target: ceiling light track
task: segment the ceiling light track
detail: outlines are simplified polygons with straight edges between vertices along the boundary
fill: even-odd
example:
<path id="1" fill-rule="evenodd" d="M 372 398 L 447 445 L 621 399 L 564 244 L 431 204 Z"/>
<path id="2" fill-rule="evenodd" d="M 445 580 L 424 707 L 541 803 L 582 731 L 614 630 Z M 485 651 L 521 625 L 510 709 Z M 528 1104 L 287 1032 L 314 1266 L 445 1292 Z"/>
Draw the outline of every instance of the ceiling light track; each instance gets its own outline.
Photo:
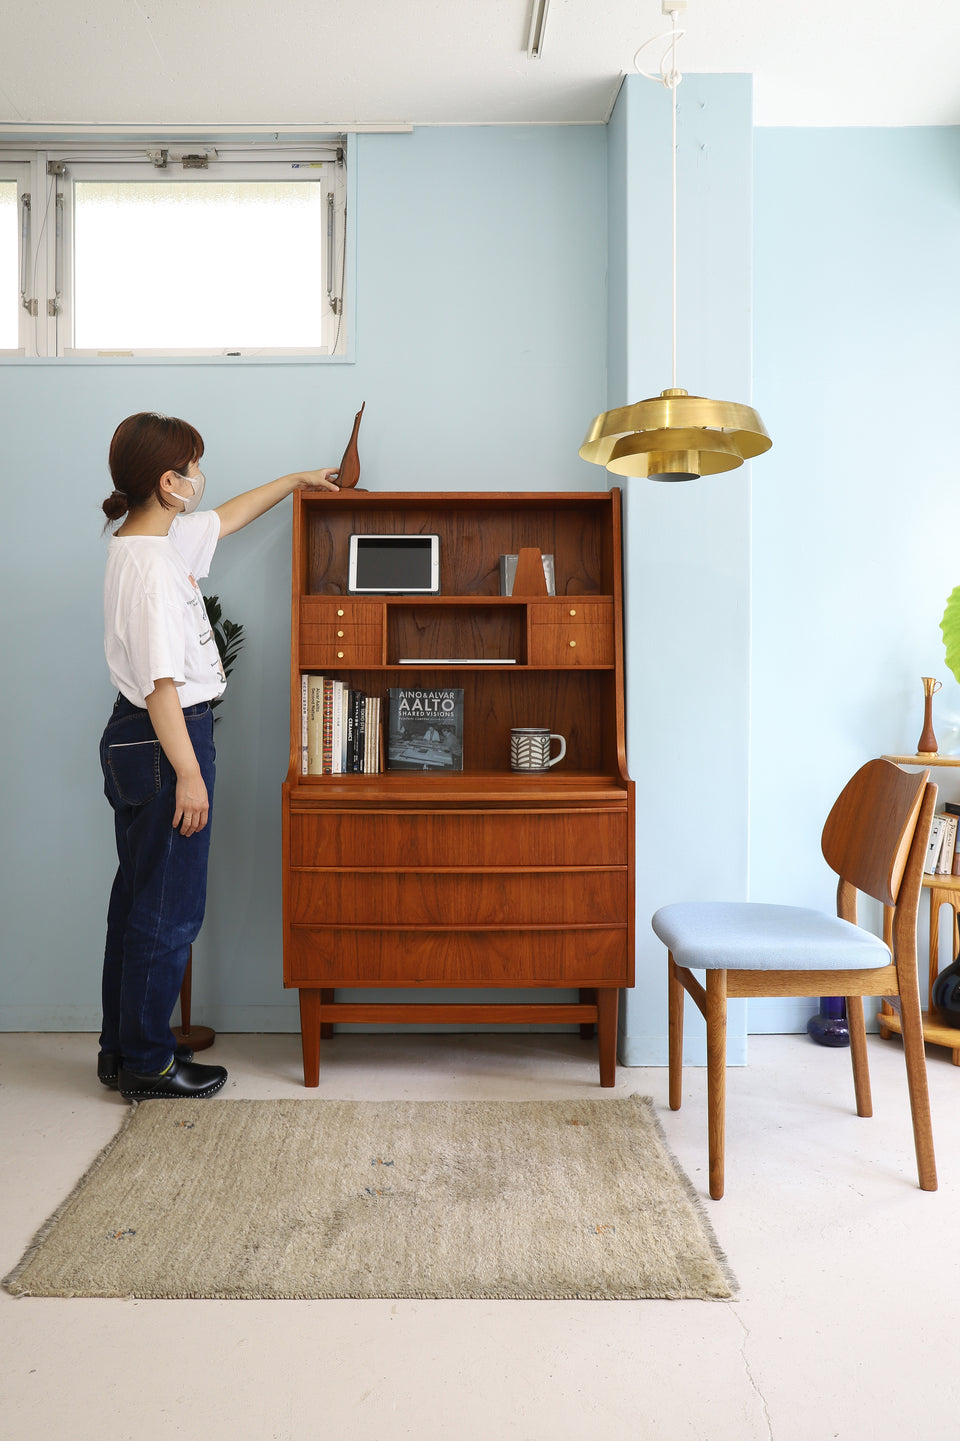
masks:
<path id="1" fill-rule="evenodd" d="M 532 59 L 542 59 L 544 41 L 550 0 L 532 0 L 532 6 L 527 48 L 528 55 Z"/>

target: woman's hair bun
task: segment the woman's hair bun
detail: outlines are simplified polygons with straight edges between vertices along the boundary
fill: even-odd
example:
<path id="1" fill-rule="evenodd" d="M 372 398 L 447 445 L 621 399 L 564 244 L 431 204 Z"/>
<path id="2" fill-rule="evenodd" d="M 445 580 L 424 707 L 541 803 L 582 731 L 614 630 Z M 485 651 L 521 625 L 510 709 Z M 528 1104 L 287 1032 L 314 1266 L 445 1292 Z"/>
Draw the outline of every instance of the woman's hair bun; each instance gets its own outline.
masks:
<path id="1" fill-rule="evenodd" d="M 127 497 L 115 489 L 102 504 L 102 510 L 109 522 L 117 520 L 125 514 L 129 508 Z"/>

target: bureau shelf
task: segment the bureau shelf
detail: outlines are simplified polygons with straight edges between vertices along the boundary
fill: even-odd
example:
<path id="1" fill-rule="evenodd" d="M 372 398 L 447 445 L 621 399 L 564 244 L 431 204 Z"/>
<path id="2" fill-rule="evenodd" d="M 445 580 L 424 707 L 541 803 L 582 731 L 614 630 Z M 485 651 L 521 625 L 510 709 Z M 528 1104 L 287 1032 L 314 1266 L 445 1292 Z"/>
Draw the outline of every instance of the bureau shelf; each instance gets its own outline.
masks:
<path id="1" fill-rule="evenodd" d="M 413 772 L 386 772 L 375 775 L 361 774 L 299 777 L 289 787 L 290 804 L 310 807 L 317 801 L 370 802 L 382 801 L 393 806 L 426 802 L 432 805 L 454 805 L 459 803 L 518 804 L 527 810 L 531 805 L 555 806 L 569 803 L 621 806 L 629 796 L 629 788 L 619 779 L 605 774 L 571 771 L 558 775 L 521 776 L 507 771 L 465 771 L 442 774 Z"/>
<path id="2" fill-rule="evenodd" d="M 299 990 L 305 1085 L 319 1081 L 320 1044 L 337 1021 L 495 1023 L 569 1019 L 585 1036 L 597 1027 L 601 1085 L 614 1085 L 618 991 L 633 984 L 634 790 L 625 763 L 620 492 L 295 493 L 293 531 L 290 760 L 282 795 L 284 906 L 284 984 Z M 385 702 L 390 687 L 459 687 L 464 693 L 463 771 L 301 775 L 300 678 L 319 672 Z M 348 539 L 352 533 L 440 535 L 440 595 L 346 595 Z M 499 558 L 531 546 L 554 556 L 555 594 L 499 596 Z M 509 768 L 510 729 L 543 724 L 568 742 L 565 760 L 545 773 L 519 774 Z M 577 991 L 576 1003 L 461 1005 L 457 991 L 504 988 Z M 338 1001 L 337 991 L 412 989 L 448 990 L 448 1004 Z"/>

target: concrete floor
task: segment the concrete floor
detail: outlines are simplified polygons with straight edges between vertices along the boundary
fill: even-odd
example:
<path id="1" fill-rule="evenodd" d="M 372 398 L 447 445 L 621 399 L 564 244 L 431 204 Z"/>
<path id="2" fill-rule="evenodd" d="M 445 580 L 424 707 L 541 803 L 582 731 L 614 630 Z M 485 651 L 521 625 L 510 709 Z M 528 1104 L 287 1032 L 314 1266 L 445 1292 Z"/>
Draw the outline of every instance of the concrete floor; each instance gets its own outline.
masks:
<path id="1" fill-rule="evenodd" d="M 581 1441 L 603 1435 L 647 1441 L 886 1441 L 937 1441 L 960 1434 L 954 1328 L 960 1271 L 954 1245 L 960 1209 L 960 1072 L 939 1047 L 927 1052 L 941 1188 L 935 1195 L 917 1190 L 901 1044 L 870 1038 L 875 1117 L 862 1121 L 854 1114 L 848 1052 L 822 1049 L 800 1036 L 752 1037 L 749 1066 L 728 1072 L 727 1197 L 707 1211 L 742 1287 L 734 1302 L 207 1302 L 17 1299 L 0 1292 L 0 1366 L 4 1441 L 153 1441 L 180 1436 L 212 1441 L 441 1441 Z M 552 1098 L 599 1095 L 593 1049 L 573 1035 L 345 1035 L 324 1046 L 320 1090 L 305 1094 L 300 1081 L 298 1036 L 223 1035 L 201 1059 L 225 1063 L 231 1075 L 222 1097 L 465 1098 Z M 0 1035 L 0 1272 L 10 1270 L 37 1229 L 116 1130 L 126 1103 L 96 1082 L 94 1036 Z M 701 1194 L 707 1193 L 703 1070 L 689 1070 L 683 1111 L 667 1111 L 665 1070 L 619 1069 L 617 1093 L 652 1094 L 674 1151 Z"/>

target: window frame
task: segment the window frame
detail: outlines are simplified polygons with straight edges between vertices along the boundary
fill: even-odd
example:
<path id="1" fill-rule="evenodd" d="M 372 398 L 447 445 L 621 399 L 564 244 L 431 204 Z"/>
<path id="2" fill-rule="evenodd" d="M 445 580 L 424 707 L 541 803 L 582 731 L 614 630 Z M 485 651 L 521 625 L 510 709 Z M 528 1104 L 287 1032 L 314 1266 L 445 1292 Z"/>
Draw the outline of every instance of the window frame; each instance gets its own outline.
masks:
<path id="1" fill-rule="evenodd" d="M 350 329 L 352 278 L 348 257 L 351 241 L 347 228 L 348 192 L 348 135 L 302 143 L 272 143 L 262 140 L 245 144 L 171 141 L 77 144 L 16 152 L 0 145 L 0 177 L 8 168 L 18 169 L 18 182 L 32 195 L 29 268 L 35 272 L 38 302 L 36 318 L 21 308 L 19 351 L 0 351 L 0 357 L 30 357 L 84 361 L 185 360 L 189 361 L 300 360 L 311 361 L 350 360 L 352 348 Z M 332 220 L 333 286 L 331 291 L 324 276 L 321 344 L 315 347 L 183 348 L 81 349 L 74 346 L 74 186 L 78 180 L 156 181 L 165 173 L 189 184 L 228 180 L 312 180 L 333 198 Z M 207 168 L 183 168 L 182 156 L 206 156 Z M 328 269 L 327 238 L 321 264 Z"/>
<path id="2" fill-rule="evenodd" d="M 18 262 L 16 282 L 16 300 L 18 319 L 18 344 L 16 348 L 0 347 L 0 357 L 22 357 L 30 353 L 30 346 L 33 317 L 24 304 L 24 295 L 30 300 L 29 252 L 25 258 L 18 240 Z M 22 206 L 27 196 L 31 207 L 31 240 L 33 219 L 30 160 L 26 155 L 15 158 L 0 153 L 0 181 L 15 181 L 17 186 L 18 230 L 21 236 Z M 25 289 L 20 283 L 25 281 Z"/>

